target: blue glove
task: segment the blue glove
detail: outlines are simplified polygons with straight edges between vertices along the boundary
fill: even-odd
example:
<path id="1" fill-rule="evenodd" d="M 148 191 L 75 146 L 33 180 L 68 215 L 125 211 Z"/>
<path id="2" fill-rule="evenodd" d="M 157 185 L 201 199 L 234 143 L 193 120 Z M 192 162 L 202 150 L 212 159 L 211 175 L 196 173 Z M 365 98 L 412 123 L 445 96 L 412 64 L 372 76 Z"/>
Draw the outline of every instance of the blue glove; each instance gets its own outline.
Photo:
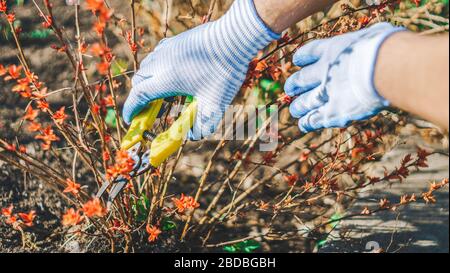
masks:
<path id="1" fill-rule="evenodd" d="M 162 40 L 155 50 L 144 59 L 139 70 L 132 80 L 133 88 L 124 106 L 123 113 L 124 121 L 129 125 L 133 118 L 137 114 L 152 101 L 156 99 L 177 96 L 194 96 L 198 102 L 198 111 L 194 127 L 189 137 L 193 140 L 199 140 L 214 133 L 224 114 L 245 80 L 249 64 L 258 52 L 281 36 L 271 31 L 260 18 L 252 0 L 236 0 L 229 11 L 217 21 L 205 24 L 171 38 Z"/>
<path id="2" fill-rule="evenodd" d="M 329 39 L 314 41 L 299 49 L 294 58 L 294 63 L 303 68 L 287 80 L 285 87 L 286 94 L 290 96 L 300 96 L 289 106 L 292 117 L 299 118 L 299 127 L 302 132 L 308 132 L 323 128 L 346 127 L 353 121 L 363 120 L 373 116 L 389 105 L 389 102 L 379 95 L 374 86 L 374 73 L 379 50 L 384 41 L 393 34 L 405 29 L 394 27 L 387 23 L 379 23 L 369 28 Z"/>

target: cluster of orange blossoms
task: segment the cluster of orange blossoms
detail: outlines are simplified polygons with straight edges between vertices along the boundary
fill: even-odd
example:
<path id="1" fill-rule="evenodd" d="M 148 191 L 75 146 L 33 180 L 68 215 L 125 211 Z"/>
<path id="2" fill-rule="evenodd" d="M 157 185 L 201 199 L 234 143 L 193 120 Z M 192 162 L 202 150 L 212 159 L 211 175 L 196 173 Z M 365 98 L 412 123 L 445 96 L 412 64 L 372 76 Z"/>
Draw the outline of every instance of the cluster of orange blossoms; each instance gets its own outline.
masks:
<path id="1" fill-rule="evenodd" d="M 106 6 L 104 0 L 86 0 L 87 9 L 97 16 L 97 20 L 94 24 L 93 28 L 97 35 L 101 37 L 103 35 L 108 22 L 113 12 Z M 93 46 L 93 51 L 94 55 L 101 57 L 102 61 L 97 64 L 97 68 L 100 74 L 107 75 L 109 71 L 113 57 L 111 50 L 104 45 L 97 44 Z"/>
<path id="2" fill-rule="evenodd" d="M 448 185 L 449 183 L 449 179 L 447 178 L 448 179 L 444 179 L 439 183 L 435 182 L 431 183 L 428 191 L 421 194 L 423 195 L 421 196 L 427 204 L 430 203 L 436 203 L 436 198 L 433 193 L 438 190 Z"/>
<path id="3" fill-rule="evenodd" d="M 93 55 L 101 58 L 103 62 L 101 62 L 96 65 L 97 69 L 101 75 L 106 75 L 108 74 L 111 63 L 114 58 L 114 56 L 110 48 L 103 44 L 96 43 L 92 45 L 91 50 L 91 51 Z"/>
<path id="4" fill-rule="evenodd" d="M 49 150 L 51 146 L 52 142 L 58 141 L 59 139 L 55 134 L 51 126 L 47 126 L 47 127 L 42 129 L 40 134 L 36 136 L 35 135 L 35 139 L 41 140 L 43 141 L 42 148 L 44 150 Z"/>
<path id="5" fill-rule="evenodd" d="M 80 224 L 85 218 L 84 216 L 91 218 L 96 217 L 102 217 L 106 215 L 107 211 L 102 205 L 100 199 L 95 198 L 83 204 L 82 209 L 76 210 L 73 208 L 68 209 L 62 217 L 61 223 L 65 226 L 74 226 Z"/>
<path id="6" fill-rule="evenodd" d="M 54 132 L 51 126 L 48 126 L 44 128 L 42 124 L 36 121 L 41 111 L 49 113 L 57 125 L 62 125 L 67 118 L 67 114 L 65 112 L 65 107 L 62 107 L 54 113 L 52 115 L 47 100 L 46 102 L 47 89 L 39 80 L 37 76 L 27 70 L 24 71 L 23 67 L 12 64 L 6 68 L 2 65 L 0 65 L 0 75 L 5 81 L 9 81 L 13 80 L 16 81 L 16 85 L 12 87 L 12 91 L 18 93 L 21 97 L 30 99 L 35 103 L 37 108 L 33 108 L 32 103 L 28 106 L 23 117 L 24 120 L 29 122 L 28 129 L 31 132 L 39 132 L 39 134 L 35 136 L 35 139 L 42 140 L 42 148 L 45 150 L 49 150 L 53 142 L 59 141 L 59 139 Z M 26 76 L 22 77 L 23 70 L 25 75 Z"/>
<path id="7" fill-rule="evenodd" d="M 93 198 L 95 199 L 89 201 L 83 205 L 82 210 L 87 217 L 103 217 L 106 213 L 106 209 L 104 208 L 103 207 L 99 198 Z"/>
<path id="8" fill-rule="evenodd" d="M 133 171 L 135 162 L 134 161 L 130 156 L 127 151 L 123 150 L 120 150 L 116 152 L 115 160 L 115 164 L 109 167 L 107 170 L 106 178 L 109 180 L 113 180 L 119 176 L 123 176 L 127 179 L 131 179 L 130 174 Z"/>
<path id="9" fill-rule="evenodd" d="M 253 59 L 249 65 L 249 69 L 245 80 L 242 88 L 247 88 L 255 86 L 258 83 L 259 79 L 263 77 L 266 72 L 273 80 L 278 81 L 282 73 L 281 65 L 277 61 L 275 55 L 266 60 L 258 58 Z"/>
<path id="10" fill-rule="evenodd" d="M 400 206 L 404 206 L 417 201 L 417 197 L 414 193 L 410 195 L 406 194 L 401 196 L 399 203 L 395 204 L 391 204 L 390 201 L 385 198 L 381 199 L 378 204 L 379 207 L 378 210 L 391 210 L 396 211 Z M 437 202 L 435 195 L 434 197 L 434 192 L 448 185 L 450 180 L 447 178 L 439 182 L 434 182 L 430 183 L 429 190 L 421 194 L 421 198 L 425 201 L 426 204 L 435 203 Z M 376 211 L 371 211 L 368 207 L 365 207 L 360 214 L 365 215 L 370 215 Z"/>
<path id="11" fill-rule="evenodd" d="M 179 213 L 183 213 L 187 210 L 191 209 L 195 209 L 199 207 L 201 205 L 197 202 L 196 202 L 194 198 L 189 196 L 185 196 L 183 193 L 180 198 L 172 198 L 172 200 L 176 208 L 176 211 Z"/>
<path id="12" fill-rule="evenodd" d="M 14 206 L 10 204 L 10 206 L 6 208 L 2 208 L 1 212 L 2 214 L 1 215 L 6 218 L 6 223 L 11 225 L 16 229 L 18 229 L 24 226 L 28 227 L 32 227 L 34 223 L 33 223 L 36 216 L 36 214 L 34 210 L 32 210 L 28 213 L 23 213 L 13 214 L 13 210 Z"/>
<path id="13" fill-rule="evenodd" d="M 2 12 L 3 13 L 5 14 L 8 21 L 8 22 L 13 23 L 15 20 L 15 14 L 11 12 L 9 13 L 7 13 L 7 4 L 6 0 L 0 0 L 0 16 Z"/>

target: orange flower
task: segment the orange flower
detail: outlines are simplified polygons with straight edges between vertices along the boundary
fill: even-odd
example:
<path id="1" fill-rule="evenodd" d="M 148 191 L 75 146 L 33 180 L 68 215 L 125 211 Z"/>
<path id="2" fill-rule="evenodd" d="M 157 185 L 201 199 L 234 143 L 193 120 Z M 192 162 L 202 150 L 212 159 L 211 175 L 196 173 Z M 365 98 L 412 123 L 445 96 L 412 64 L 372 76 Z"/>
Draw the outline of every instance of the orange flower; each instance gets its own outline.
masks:
<path id="1" fill-rule="evenodd" d="M 13 23 L 14 23 L 15 19 L 15 14 L 13 13 L 9 13 L 11 14 L 7 14 L 7 18 L 8 22 Z"/>
<path id="2" fill-rule="evenodd" d="M 390 202 L 386 199 L 381 199 L 379 203 L 379 207 L 382 209 L 390 208 L 389 207 Z"/>
<path id="3" fill-rule="evenodd" d="M 101 75 L 107 75 L 109 71 L 110 65 L 108 62 L 102 61 L 102 62 L 97 64 L 96 66 L 98 71 Z"/>
<path id="4" fill-rule="evenodd" d="M 38 101 L 37 102 L 37 107 L 41 110 L 45 112 L 48 111 L 49 107 L 49 103 L 45 100 L 40 100 Z"/>
<path id="5" fill-rule="evenodd" d="M 94 103 L 91 108 L 92 113 L 98 115 L 100 111 L 100 106 L 96 103 Z"/>
<path id="6" fill-rule="evenodd" d="M 39 112 L 38 110 L 34 110 L 32 106 L 31 105 L 27 108 L 25 116 L 24 115 L 23 119 L 26 120 L 34 121 L 37 116 L 38 116 Z"/>
<path id="7" fill-rule="evenodd" d="M 15 152 L 16 150 L 16 145 L 14 144 L 7 144 L 6 149 L 11 152 Z"/>
<path id="8" fill-rule="evenodd" d="M 185 211 L 184 194 L 182 194 L 180 199 L 174 198 L 172 198 L 172 202 L 173 201 L 175 206 L 177 209 L 178 213 L 183 213 Z"/>
<path id="9" fill-rule="evenodd" d="M 108 95 L 108 96 L 103 99 L 102 98 L 101 104 L 105 106 L 106 107 L 113 107 L 114 105 L 114 101 L 112 95 Z"/>
<path id="10" fill-rule="evenodd" d="M 12 212 L 14 207 L 12 204 L 10 206 L 6 208 L 2 208 L 2 215 L 7 217 L 11 217 L 12 216 Z"/>
<path id="11" fill-rule="evenodd" d="M 110 51 L 112 50 L 105 46 L 100 44 L 101 43 L 97 43 L 93 44 L 90 50 L 94 56 L 96 56 L 100 57 L 106 54 L 107 53 L 112 52 Z"/>
<path id="12" fill-rule="evenodd" d="M 82 210 L 87 217 L 102 217 L 106 214 L 106 210 L 102 207 L 100 200 L 101 199 L 96 198 L 90 201 L 89 201 L 83 205 Z"/>
<path id="13" fill-rule="evenodd" d="M 104 151 L 102 154 L 102 157 L 104 161 L 109 161 L 111 157 L 110 158 L 110 153 L 108 151 Z"/>
<path id="14" fill-rule="evenodd" d="M 120 164 L 124 164 L 128 163 L 131 159 L 130 155 L 129 155 L 128 151 L 124 150 L 120 150 L 116 152 L 116 157 L 115 155 L 116 162 Z"/>
<path id="15" fill-rule="evenodd" d="M 104 1 L 102 0 L 86 0 L 87 5 L 87 9 L 92 11 L 93 13 L 98 15 L 100 21 L 105 22 L 109 19 L 112 13 L 107 7 L 104 3 Z"/>
<path id="16" fill-rule="evenodd" d="M 371 213 L 371 212 L 368 207 L 365 207 L 361 213 L 363 215 L 370 215 Z"/>
<path id="17" fill-rule="evenodd" d="M 42 143 L 41 146 L 44 151 L 50 150 L 51 146 L 51 143 Z"/>
<path id="18" fill-rule="evenodd" d="M 173 198 L 172 197 L 172 201 L 173 201 L 178 213 L 182 213 L 189 209 L 195 209 L 199 207 L 200 205 L 193 197 L 185 196 L 183 193 L 180 198 L 181 199 Z"/>
<path id="19" fill-rule="evenodd" d="M 267 72 L 272 78 L 275 81 L 279 81 L 280 78 L 282 74 L 282 72 L 281 66 L 277 61 L 278 56 L 274 55 L 269 59 L 271 63 L 272 64 L 268 67 Z"/>
<path id="20" fill-rule="evenodd" d="M 103 0 L 86 0 L 87 8 L 87 9 L 92 11 L 94 13 L 98 11 L 102 8 L 103 8 L 104 4 Z"/>
<path id="21" fill-rule="evenodd" d="M 114 164 L 113 166 L 108 167 L 106 177 L 109 180 L 113 180 L 119 176 L 123 173 L 125 173 L 127 176 L 129 172 L 125 170 L 118 164 Z"/>
<path id="22" fill-rule="evenodd" d="M 104 22 L 96 22 L 94 25 L 94 30 L 99 36 L 103 35 L 106 25 L 106 23 Z"/>
<path id="23" fill-rule="evenodd" d="M 269 205 L 271 204 L 267 203 L 263 202 L 265 201 L 260 201 L 260 203 L 258 205 L 258 210 L 265 211 L 267 211 L 269 209 Z"/>
<path id="24" fill-rule="evenodd" d="M 103 92 L 103 93 L 107 91 L 107 86 L 104 84 L 98 84 L 96 85 L 95 86 L 95 91 L 98 92 Z"/>
<path id="25" fill-rule="evenodd" d="M 37 76 L 33 73 L 29 71 L 25 70 L 25 74 L 27 78 L 30 82 L 32 82 L 37 86 L 35 87 L 40 88 L 41 84 L 42 83 L 37 82 L 38 80 L 38 76 Z"/>
<path id="26" fill-rule="evenodd" d="M 44 141 L 45 144 L 50 145 L 52 142 L 57 141 L 60 139 L 55 135 L 53 129 L 52 130 L 51 126 L 49 126 L 42 130 L 41 134 L 36 136 L 35 139 L 39 139 Z"/>
<path id="27" fill-rule="evenodd" d="M 46 87 L 39 90 L 40 91 L 35 91 L 32 93 L 35 98 L 40 100 L 44 100 L 47 95 L 47 89 Z"/>
<path id="28" fill-rule="evenodd" d="M 435 196 L 434 196 L 432 191 L 428 191 L 430 192 L 422 193 L 422 197 L 427 204 L 434 203 L 436 203 L 437 200 Z"/>
<path id="29" fill-rule="evenodd" d="M 27 130 L 31 132 L 36 132 L 40 130 L 41 130 L 42 126 L 40 123 L 36 122 L 32 122 L 28 125 Z"/>
<path id="30" fill-rule="evenodd" d="M 82 42 L 80 45 L 79 51 L 81 54 L 85 54 L 87 52 L 88 44 L 87 46 L 86 42 Z"/>
<path id="31" fill-rule="evenodd" d="M 127 151 L 123 150 L 121 150 L 116 152 L 115 160 L 116 162 L 117 163 L 112 166 L 111 166 L 107 169 L 107 173 L 106 178 L 109 179 L 114 179 L 121 175 L 128 179 L 132 179 L 129 175 L 129 174 L 134 168 L 134 161 L 130 156 Z"/>
<path id="32" fill-rule="evenodd" d="M 14 225 L 17 221 L 17 217 L 15 216 L 9 216 L 11 217 L 7 217 L 6 222 L 7 224 Z"/>
<path id="33" fill-rule="evenodd" d="M 53 20 L 51 16 L 45 16 L 44 18 L 44 22 L 42 23 L 45 29 L 46 28 L 50 28 L 52 26 L 53 22 Z"/>
<path id="34" fill-rule="evenodd" d="M 29 214 L 25 213 L 20 213 L 18 214 L 23 221 L 23 223 L 24 225 L 29 227 L 33 226 L 33 222 L 35 217 L 36 217 L 36 214 L 34 210 L 33 210 L 28 213 Z"/>
<path id="35" fill-rule="evenodd" d="M 22 145 L 20 145 L 19 148 L 20 153 L 27 153 L 27 149 L 26 146 Z"/>
<path id="36" fill-rule="evenodd" d="M 56 123 L 58 124 L 62 124 L 64 122 L 67 117 L 67 115 L 65 113 L 65 107 L 61 107 L 60 109 L 53 114 L 53 118 L 54 118 Z"/>
<path id="37" fill-rule="evenodd" d="M 287 182 L 290 187 L 295 186 L 295 185 L 299 179 L 298 175 L 296 174 L 291 174 L 293 175 L 288 175 L 284 176 L 284 180 Z"/>
<path id="38" fill-rule="evenodd" d="M 63 216 L 61 222 L 63 226 L 74 226 L 80 223 L 83 219 L 84 218 L 80 215 L 79 211 L 75 211 L 75 209 L 71 208 L 66 211 L 66 212 Z"/>
<path id="39" fill-rule="evenodd" d="M 106 143 L 109 143 L 111 140 L 111 135 L 107 134 L 105 134 L 104 137 Z"/>
<path id="40" fill-rule="evenodd" d="M 363 16 L 359 18 L 358 21 L 361 25 L 361 26 L 365 26 L 369 24 L 371 20 L 368 16 Z"/>
<path id="41" fill-rule="evenodd" d="M 304 162 L 308 160 L 309 157 L 311 152 L 309 151 L 303 151 L 300 156 L 299 160 L 301 161 L 299 162 Z"/>
<path id="42" fill-rule="evenodd" d="M 7 72 L 6 68 L 1 64 L 0 65 L 0 77 L 5 75 Z"/>
<path id="43" fill-rule="evenodd" d="M 77 196 L 81 187 L 81 185 L 76 183 L 69 179 L 66 179 L 67 187 L 65 188 L 63 192 L 66 193 L 71 193 L 76 196 L 76 194 Z"/>
<path id="44" fill-rule="evenodd" d="M 8 68 L 8 70 L 9 76 L 5 77 L 5 80 L 15 79 L 15 80 L 19 78 L 21 74 L 22 66 L 10 65 Z"/>
<path id="45" fill-rule="evenodd" d="M 157 240 L 159 236 L 162 232 L 159 228 L 149 225 L 147 225 L 146 228 L 146 230 L 149 235 L 148 240 L 149 242 L 153 242 Z"/>
<path id="46" fill-rule="evenodd" d="M 31 90 L 29 86 L 30 82 L 29 82 L 28 78 L 17 79 L 17 85 L 15 85 L 12 89 L 13 93 L 14 92 L 22 93 L 21 92 L 31 93 Z"/>
<path id="47" fill-rule="evenodd" d="M 0 3 L 0 13 L 6 13 L 7 9 L 7 5 L 5 0 L 1 0 Z"/>

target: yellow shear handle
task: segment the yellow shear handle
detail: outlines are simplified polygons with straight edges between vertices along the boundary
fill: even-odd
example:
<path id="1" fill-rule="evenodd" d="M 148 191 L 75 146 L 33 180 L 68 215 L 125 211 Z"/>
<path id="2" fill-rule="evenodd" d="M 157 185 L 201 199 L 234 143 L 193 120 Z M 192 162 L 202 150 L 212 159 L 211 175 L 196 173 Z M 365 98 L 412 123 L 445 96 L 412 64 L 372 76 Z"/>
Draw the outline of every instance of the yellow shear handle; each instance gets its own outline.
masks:
<path id="1" fill-rule="evenodd" d="M 151 145 L 150 154 L 150 164 L 155 167 L 159 167 L 162 163 L 180 148 L 185 138 L 189 131 L 193 126 L 195 119 L 197 111 L 197 102 L 194 100 L 187 108 L 182 114 L 172 125 L 167 131 L 157 136 L 153 141 Z"/>
<path id="2" fill-rule="evenodd" d="M 159 135 L 152 141 L 150 153 L 150 164 L 154 167 L 158 167 L 168 158 L 180 148 L 186 135 L 193 126 L 197 111 L 197 102 L 194 100 L 183 113 L 172 125 L 167 131 Z M 121 149 L 128 150 L 136 144 L 143 141 L 143 135 L 145 131 L 151 131 L 163 104 L 164 100 L 160 99 L 153 102 L 144 110 L 134 118 L 128 131 L 122 140 Z"/>
<path id="3" fill-rule="evenodd" d="M 121 147 L 122 150 L 128 150 L 136 144 L 143 141 L 143 135 L 145 131 L 150 131 L 153 127 L 153 126 L 162 107 L 164 100 L 160 99 L 154 101 L 145 109 L 135 117 L 133 119 L 129 129 L 127 133 L 122 140 Z"/>

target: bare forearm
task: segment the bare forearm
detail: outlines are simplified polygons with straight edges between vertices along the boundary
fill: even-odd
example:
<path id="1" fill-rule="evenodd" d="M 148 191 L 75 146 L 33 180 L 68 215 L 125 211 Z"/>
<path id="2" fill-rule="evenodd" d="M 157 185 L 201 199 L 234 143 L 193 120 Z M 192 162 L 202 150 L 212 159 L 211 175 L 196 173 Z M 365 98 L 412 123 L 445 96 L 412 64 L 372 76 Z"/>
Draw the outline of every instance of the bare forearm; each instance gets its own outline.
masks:
<path id="1" fill-rule="evenodd" d="M 403 32 L 395 35 L 388 39 L 382 47 L 380 51 L 375 74 L 375 84 L 381 95 L 391 102 L 394 106 L 422 117 L 443 127 L 448 130 L 449 126 L 449 40 L 448 34 L 431 37 L 427 36 L 422 36 L 412 33 Z"/>
<path id="2" fill-rule="evenodd" d="M 265 0 L 254 0 L 258 13 L 265 23 L 275 32 L 280 33 L 294 24 L 311 15 L 322 10 L 337 0 Z"/>

